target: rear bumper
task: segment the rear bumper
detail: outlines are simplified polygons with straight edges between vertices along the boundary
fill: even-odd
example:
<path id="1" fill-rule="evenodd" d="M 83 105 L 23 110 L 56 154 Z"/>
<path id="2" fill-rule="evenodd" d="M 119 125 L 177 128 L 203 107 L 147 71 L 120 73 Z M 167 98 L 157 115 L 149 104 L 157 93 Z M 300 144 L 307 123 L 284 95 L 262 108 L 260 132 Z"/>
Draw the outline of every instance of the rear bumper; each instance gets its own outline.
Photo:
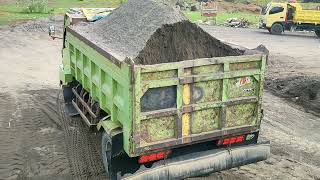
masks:
<path id="1" fill-rule="evenodd" d="M 193 176 L 197 176 L 201 175 L 220 171 L 264 160 L 268 158 L 270 154 L 270 142 L 259 142 L 259 143 L 250 145 L 246 145 L 227 149 L 226 148 L 211 150 L 203 152 L 193 153 L 161 161 L 154 164 L 152 168 L 148 169 L 142 169 L 137 172 L 133 175 L 126 177 L 122 177 L 125 179 L 176 179 L 182 179 Z"/>

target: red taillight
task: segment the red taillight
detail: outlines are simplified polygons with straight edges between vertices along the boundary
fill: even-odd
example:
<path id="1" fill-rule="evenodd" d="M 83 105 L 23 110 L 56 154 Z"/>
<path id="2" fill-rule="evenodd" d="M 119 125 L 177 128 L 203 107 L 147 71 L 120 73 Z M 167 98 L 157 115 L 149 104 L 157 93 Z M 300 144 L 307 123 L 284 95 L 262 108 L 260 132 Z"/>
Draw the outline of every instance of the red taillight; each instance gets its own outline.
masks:
<path id="1" fill-rule="evenodd" d="M 163 151 L 165 152 L 160 152 L 152 154 L 146 155 L 141 155 L 138 161 L 141 165 L 142 164 L 149 162 L 160 160 L 165 158 L 172 152 L 170 151 Z"/>
<path id="2" fill-rule="evenodd" d="M 240 143 L 244 141 L 244 135 L 239 136 L 233 137 L 223 139 L 218 141 L 217 145 L 230 145 L 236 143 Z"/>

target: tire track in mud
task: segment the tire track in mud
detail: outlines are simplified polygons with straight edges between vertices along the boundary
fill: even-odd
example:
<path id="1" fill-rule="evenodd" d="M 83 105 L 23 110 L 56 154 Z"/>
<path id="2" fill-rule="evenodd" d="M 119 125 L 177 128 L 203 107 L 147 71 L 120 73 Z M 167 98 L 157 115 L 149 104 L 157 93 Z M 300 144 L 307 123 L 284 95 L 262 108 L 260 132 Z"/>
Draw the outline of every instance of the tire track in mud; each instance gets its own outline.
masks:
<path id="1" fill-rule="evenodd" d="M 46 178 L 46 179 L 60 177 L 66 178 L 70 176 L 69 173 L 68 163 L 63 144 L 63 132 L 58 128 L 57 124 L 53 122 L 51 117 L 59 117 L 56 111 L 51 109 L 58 106 L 51 103 L 56 101 L 51 94 L 56 94 L 57 90 L 40 90 L 38 91 L 33 91 L 14 93 L 0 93 L 0 120 L 1 126 L 0 133 L 1 137 L 0 146 L 1 155 L 0 166 L 0 179 L 7 179 Z"/>
<path id="2" fill-rule="evenodd" d="M 9 129 L 7 129 L 11 127 L 11 122 L 12 122 L 15 115 L 18 114 L 19 108 L 15 109 L 15 99 L 5 94 L 0 94 L 0 107 L 7 107 L 2 109 L 0 113 L 1 124 L 0 135 L 1 136 L 0 147 L 1 154 L 0 155 L 0 178 L 17 177 L 16 173 L 21 169 L 22 163 L 18 161 L 21 157 L 20 153 L 15 152 L 11 152 L 15 149 L 13 148 L 12 147 L 12 142 L 16 141 L 16 137 L 15 139 L 11 134 L 16 132 L 15 130 L 9 131 Z M 8 165 L 10 168 L 10 170 L 7 169 Z"/>
<path id="3" fill-rule="evenodd" d="M 262 124 L 262 135 L 271 139 L 272 143 L 272 153 L 277 155 L 284 156 L 294 161 L 303 162 L 300 164 L 305 164 L 312 169 L 318 169 L 317 173 L 312 173 L 320 179 L 320 145 L 319 141 L 320 135 L 319 131 L 320 127 L 320 117 L 314 115 L 309 113 L 304 112 L 298 105 L 283 102 L 281 98 L 277 97 L 270 97 L 273 96 L 269 93 L 265 93 L 265 117 Z"/>
<path id="4" fill-rule="evenodd" d="M 264 98 L 264 103 L 265 115 L 261 126 L 260 137 L 266 138 L 271 141 L 271 157 L 264 161 L 240 167 L 239 169 L 234 169 L 227 171 L 233 174 L 245 175 L 249 178 L 246 179 L 284 179 L 288 180 L 295 179 L 305 179 L 316 180 L 320 179 L 320 152 L 319 154 L 320 146 L 319 141 L 320 135 L 318 131 L 320 127 L 320 118 L 311 114 L 302 111 L 282 101 L 282 99 L 274 96 L 268 92 L 266 92 Z"/>
<path id="5" fill-rule="evenodd" d="M 300 110 L 299 108 L 287 103 L 280 98 L 273 95 L 269 92 L 265 92 L 264 97 L 264 110 L 265 114 L 261 126 L 260 137 L 268 139 L 271 141 L 271 155 L 267 160 L 217 173 L 212 174 L 208 177 L 200 179 L 222 179 L 226 180 L 233 179 L 259 179 L 263 180 L 268 179 L 279 179 L 290 180 L 295 179 L 299 180 L 301 179 L 320 180 L 320 144 L 318 140 L 320 137 L 319 131 L 320 125 L 320 118 L 309 113 Z"/>
<path id="6" fill-rule="evenodd" d="M 60 92 L 57 99 L 58 109 L 60 113 L 60 117 L 61 123 L 65 138 L 66 148 L 67 152 L 72 175 L 74 178 L 81 179 L 86 179 L 90 178 L 99 179 L 106 179 L 106 178 L 101 157 L 100 137 L 100 133 L 94 129 L 90 129 L 85 125 L 80 117 L 69 117 L 65 114 L 64 109 L 63 100 Z"/>

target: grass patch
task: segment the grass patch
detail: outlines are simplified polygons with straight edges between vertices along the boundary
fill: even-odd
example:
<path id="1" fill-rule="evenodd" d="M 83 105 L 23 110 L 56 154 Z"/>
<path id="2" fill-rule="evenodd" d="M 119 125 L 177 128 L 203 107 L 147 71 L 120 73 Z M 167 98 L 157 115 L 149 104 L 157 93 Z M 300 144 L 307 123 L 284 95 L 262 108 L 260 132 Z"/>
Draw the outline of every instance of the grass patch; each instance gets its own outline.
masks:
<path id="1" fill-rule="evenodd" d="M 76 7 L 116 7 L 120 6 L 120 4 L 125 2 L 125 0 L 49 0 L 47 10 L 48 8 L 48 12 L 42 13 L 31 13 L 25 12 L 25 8 L 20 6 L 17 6 L 15 0 L 11 0 L 13 2 L 8 4 L 0 3 L 0 25 L 5 25 L 13 23 L 17 21 L 32 20 L 32 19 L 43 18 L 51 16 L 57 14 L 64 14 L 69 8 Z"/>
<path id="2" fill-rule="evenodd" d="M 53 0 L 49 1 L 49 7 L 59 8 L 63 7 L 67 8 L 76 7 L 117 7 L 124 1 L 122 0 Z"/>
<path id="3" fill-rule="evenodd" d="M 47 17 L 51 15 L 51 13 L 30 13 L 24 12 L 25 9 L 21 7 L 19 7 L 15 5 L 8 5 L 4 6 L 0 6 L 0 25 L 10 24 L 10 23 L 18 21 L 25 20 L 35 19 L 43 17 Z"/>
<path id="4" fill-rule="evenodd" d="M 224 12 L 222 13 L 218 13 L 217 18 L 217 24 L 220 25 L 224 24 L 229 18 L 244 18 L 248 20 L 251 26 L 254 26 L 258 24 L 259 20 L 259 15 L 252 13 L 240 12 L 230 13 Z M 184 13 L 189 20 L 193 22 L 196 22 L 200 20 L 204 21 L 206 18 L 201 16 L 201 13 L 196 11 L 185 11 Z"/>

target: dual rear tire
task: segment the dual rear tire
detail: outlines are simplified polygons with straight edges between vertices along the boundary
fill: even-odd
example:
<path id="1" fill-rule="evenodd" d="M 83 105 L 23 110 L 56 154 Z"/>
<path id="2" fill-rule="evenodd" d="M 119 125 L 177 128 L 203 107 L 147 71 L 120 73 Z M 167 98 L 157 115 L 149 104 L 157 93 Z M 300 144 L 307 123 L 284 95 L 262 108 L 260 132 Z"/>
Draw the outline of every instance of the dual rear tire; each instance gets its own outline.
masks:
<path id="1" fill-rule="evenodd" d="M 104 131 L 103 131 L 101 140 L 102 154 L 102 159 L 106 174 L 107 174 L 108 179 L 112 180 L 116 180 L 117 178 L 117 174 L 114 170 L 112 166 L 112 157 L 114 152 L 112 152 L 112 138 Z"/>

